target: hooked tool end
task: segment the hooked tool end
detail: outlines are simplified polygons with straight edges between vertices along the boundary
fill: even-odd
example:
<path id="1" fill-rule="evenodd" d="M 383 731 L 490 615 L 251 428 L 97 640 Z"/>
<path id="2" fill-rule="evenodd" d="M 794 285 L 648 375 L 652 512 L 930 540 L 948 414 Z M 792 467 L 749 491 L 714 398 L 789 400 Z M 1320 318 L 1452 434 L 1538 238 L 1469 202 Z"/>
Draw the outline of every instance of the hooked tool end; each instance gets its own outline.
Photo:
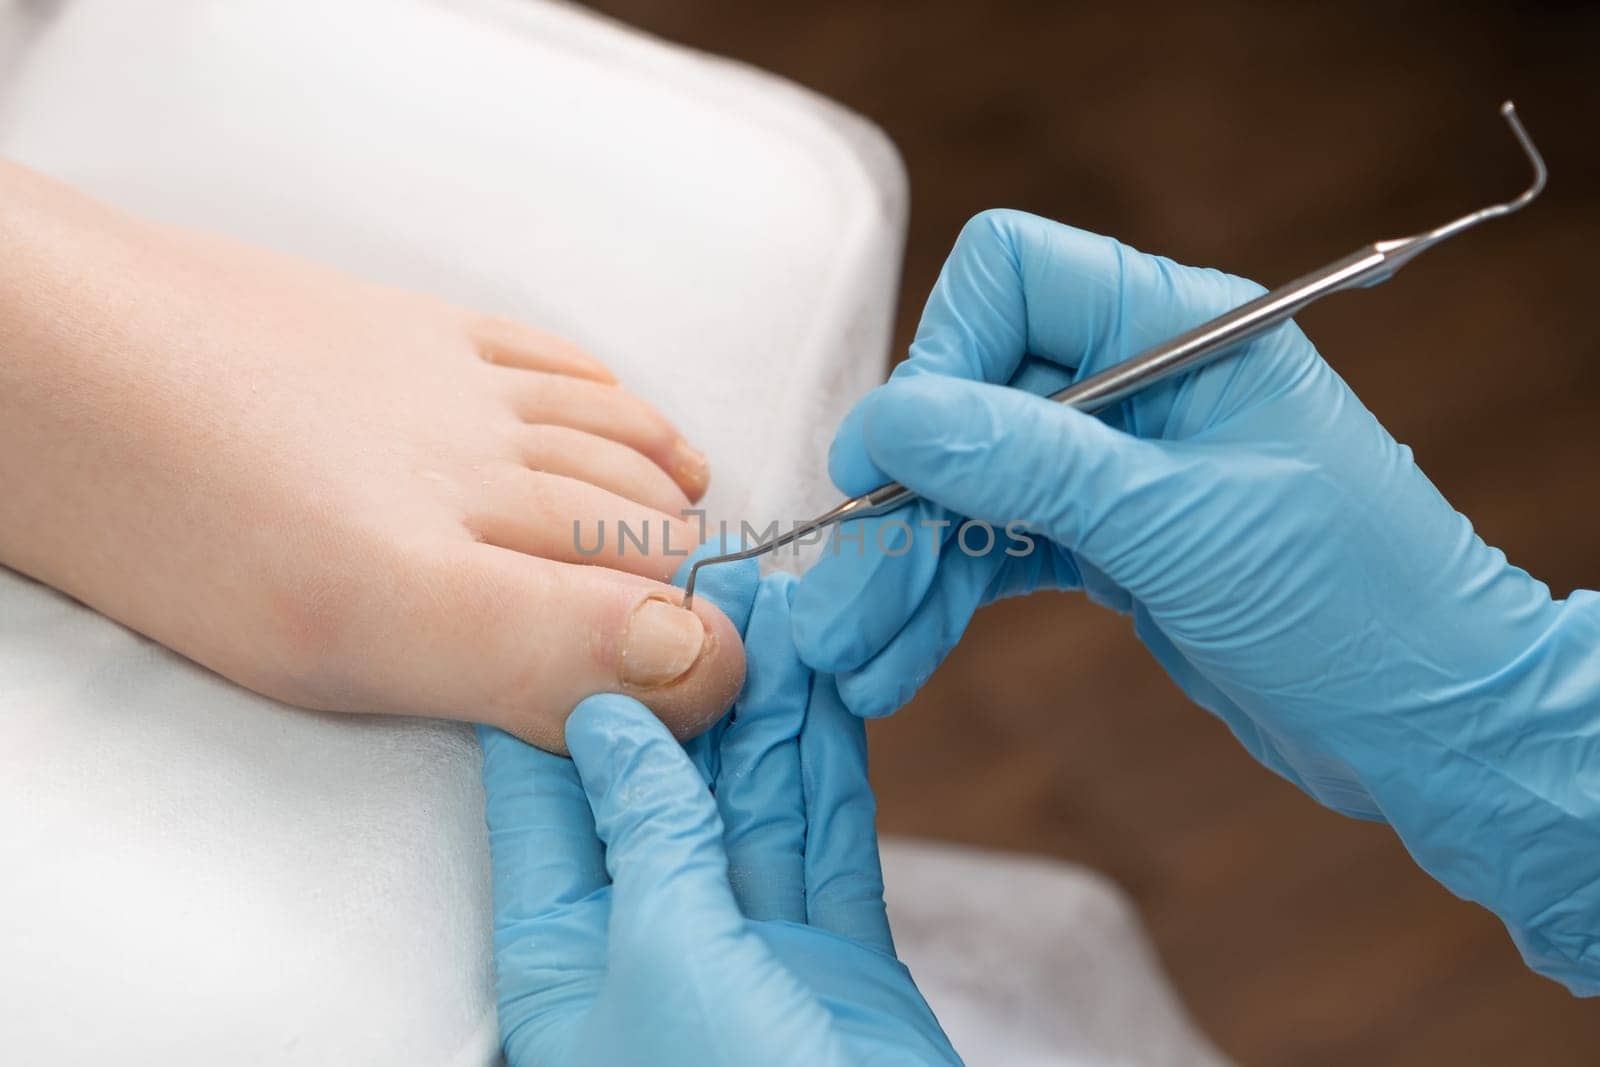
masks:
<path id="1" fill-rule="evenodd" d="M 702 559 L 691 565 L 685 582 L 682 606 L 685 610 L 692 609 L 694 590 L 698 574 L 701 568 L 706 564 L 707 560 Z"/>
<path id="2" fill-rule="evenodd" d="M 1501 106 L 1500 111 L 1519 143 L 1533 168 L 1534 176 L 1530 185 L 1517 197 L 1498 206 L 1508 213 L 1521 209 L 1537 197 L 1544 189 L 1547 179 L 1547 168 L 1542 156 L 1524 127 L 1511 100 L 1506 100 Z"/>

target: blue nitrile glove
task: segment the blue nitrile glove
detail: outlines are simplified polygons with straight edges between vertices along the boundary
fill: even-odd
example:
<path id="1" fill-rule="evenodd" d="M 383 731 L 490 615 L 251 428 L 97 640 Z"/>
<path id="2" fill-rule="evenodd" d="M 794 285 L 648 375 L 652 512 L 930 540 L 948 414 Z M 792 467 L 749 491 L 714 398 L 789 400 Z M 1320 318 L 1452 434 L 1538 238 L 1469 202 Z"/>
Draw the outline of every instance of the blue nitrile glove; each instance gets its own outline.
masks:
<path id="1" fill-rule="evenodd" d="M 1017 212 L 979 215 L 963 232 L 929 301 L 909 360 L 847 418 L 830 458 L 834 480 L 851 495 L 893 477 L 932 502 L 894 518 L 1031 522 L 1041 544 L 1021 557 L 1000 528 L 994 549 L 969 554 L 919 528 L 904 556 L 845 544 L 806 575 L 795 598 L 796 642 L 809 665 L 839 674 L 840 693 L 858 714 L 885 714 L 904 702 L 951 648 L 981 603 L 1041 586 L 1085 588 L 1096 600 L 1132 614 L 1137 634 L 1188 695 L 1223 718 L 1252 754 L 1333 809 L 1390 822 L 1420 864 L 1457 894 L 1492 908 L 1507 924 L 1530 964 L 1584 994 L 1600 992 L 1600 595 L 1580 590 L 1565 602 L 1480 540 L 1292 324 L 1263 335 L 1235 356 L 1136 396 L 1097 419 L 997 382 L 1049 388 L 1102 369 L 1258 294 L 1252 283 L 1141 254 L 1116 242 Z"/>
<path id="2" fill-rule="evenodd" d="M 481 728 L 494 883 L 497 996 L 504 1047 L 511 1064 L 675 1067 L 917 1065 L 960 1062 L 894 951 L 885 914 L 862 722 L 843 709 L 830 678 L 810 674 L 793 653 L 788 602 L 793 582 L 782 576 L 762 582 L 748 617 L 746 686 L 720 739 L 711 790 L 687 753 L 644 706 L 622 695 L 601 695 L 581 702 L 566 725 L 571 761 L 535 749 L 493 729 Z M 718 568 L 716 587 L 727 587 L 730 571 L 753 579 L 752 568 Z"/>

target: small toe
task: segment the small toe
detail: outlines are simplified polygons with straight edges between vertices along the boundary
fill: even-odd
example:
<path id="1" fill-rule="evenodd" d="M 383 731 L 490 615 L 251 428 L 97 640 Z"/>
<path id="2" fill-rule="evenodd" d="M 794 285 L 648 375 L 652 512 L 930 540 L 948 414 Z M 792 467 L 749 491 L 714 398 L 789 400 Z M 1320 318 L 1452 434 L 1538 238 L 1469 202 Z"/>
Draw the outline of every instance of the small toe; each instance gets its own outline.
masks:
<path id="1" fill-rule="evenodd" d="M 681 516 L 663 512 L 578 478 L 508 466 L 494 474 L 477 493 L 478 499 L 465 518 L 467 526 L 483 543 L 556 562 L 604 566 L 666 583 L 697 544 L 693 525 Z"/>
<path id="2" fill-rule="evenodd" d="M 709 485 L 710 473 L 705 456 L 693 447 L 663 414 L 645 401 L 618 388 L 560 375 L 530 372 L 513 372 L 506 385 L 511 405 L 523 422 L 536 425 L 555 425 L 583 431 L 625 445 L 650 459 L 677 483 L 692 502 L 701 499 Z"/>
<path id="3" fill-rule="evenodd" d="M 618 380 L 604 364 L 571 341 L 511 319 L 499 316 L 479 316 L 472 322 L 471 333 L 480 357 L 487 362 L 503 366 L 583 378 L 614 386 Z"/>
<path id="4" fill-rule="evenodd" d="M 635 450 L 612 440 L 582 431 L 554 425 L 525 425 L 517 439 L 523 461 L 530 470 L 576 478 L 661 512 L 676 515 L 688 508 L 691 502 L 681 488 L 657 465 Z"/>

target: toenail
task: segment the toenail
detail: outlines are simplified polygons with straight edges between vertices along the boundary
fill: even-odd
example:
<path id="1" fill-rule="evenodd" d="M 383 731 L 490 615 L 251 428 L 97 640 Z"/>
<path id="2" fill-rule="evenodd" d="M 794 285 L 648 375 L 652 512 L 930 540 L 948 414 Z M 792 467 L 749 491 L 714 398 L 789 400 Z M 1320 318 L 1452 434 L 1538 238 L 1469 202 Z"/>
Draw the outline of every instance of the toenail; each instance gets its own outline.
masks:
<path id="1" fill-rule="evenodd" d="M 680 438 L 674 444 L 671 460 L 672 472 L 675 477 L 691 484 L 701 484 L 707 479 L 709 471 L 708 463 L 705 455 Z"/>
<path id="2" fill-rule="evenodd" d="M 646 599 L 634 608 L 623 640 L 618 675 L 625 684 L 642 687 L 658 687 L 672 683 L 687 673 L 710 647 L 711 637 L 697 615 L 665 600 L 652 597 Z"/>

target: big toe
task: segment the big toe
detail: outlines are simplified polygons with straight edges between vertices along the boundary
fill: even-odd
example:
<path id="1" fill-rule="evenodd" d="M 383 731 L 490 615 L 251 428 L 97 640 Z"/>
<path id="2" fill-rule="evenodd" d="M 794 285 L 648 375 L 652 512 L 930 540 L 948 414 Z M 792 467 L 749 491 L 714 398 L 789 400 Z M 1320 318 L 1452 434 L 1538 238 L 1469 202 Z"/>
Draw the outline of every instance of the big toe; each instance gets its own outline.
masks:
<path id="1" fill-rule="evenodd" d="M 415 639 L 395 643 L 404 650 L 394 657 L 384 687 L 405 687 L 404 705 L 415 713 L 489 723 L 549 751 L 565 753 L 564 726 L 568 714 L 582 699 L 603 692 L 625 693 L 648 705 L 680 739 L 702 732 L 726 711 L 743 684 L 745 664 L 740 636 L 725 614 L 709 601 L 697 598 L 691 610 L 683 609 L 681 592 L 672 586 L 605 568 L 549 561 L 473 542 L 450 554 L 404 624 Z"/>

